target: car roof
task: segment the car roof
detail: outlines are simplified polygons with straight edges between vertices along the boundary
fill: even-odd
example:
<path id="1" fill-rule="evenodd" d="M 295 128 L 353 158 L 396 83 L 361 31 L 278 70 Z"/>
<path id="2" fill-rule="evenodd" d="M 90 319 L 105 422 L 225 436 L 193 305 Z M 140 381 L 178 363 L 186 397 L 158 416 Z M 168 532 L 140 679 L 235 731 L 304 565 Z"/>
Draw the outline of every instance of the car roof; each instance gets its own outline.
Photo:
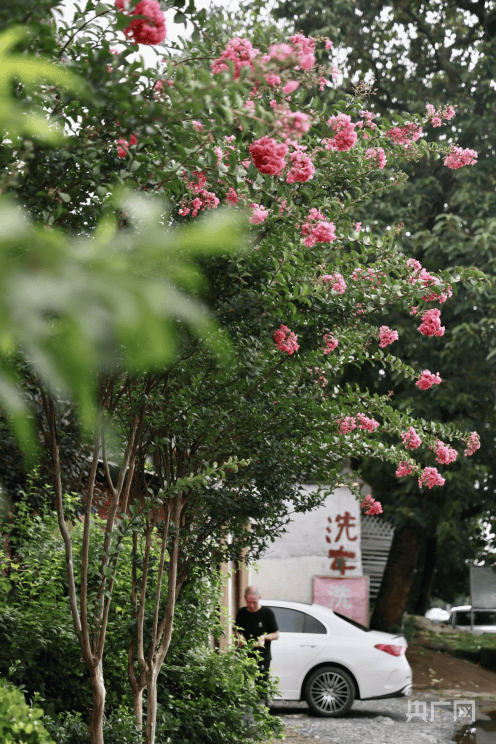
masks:
<path id="1" fill-rule="evenodd" d="M 316 603 L 306 603 L 294 601 L 284 600 L 261 599 L 260 601 L 262 605 L 271 605 L 283 608 L 293 609 L 303 611 L 301 612 L 312 610 L 315 614 L 325 618 L 331 615 L 335 617 L 335 614 L 332 609 Z"/>
<path id="2" fill-rule="evenodd" d="M 470 605 L 467 605 L 463 606 L 459 606 L 453 607 L 451 608 L 451 612 L 458 611 L 466 611 L 471 609 L 471 607 Z"/>

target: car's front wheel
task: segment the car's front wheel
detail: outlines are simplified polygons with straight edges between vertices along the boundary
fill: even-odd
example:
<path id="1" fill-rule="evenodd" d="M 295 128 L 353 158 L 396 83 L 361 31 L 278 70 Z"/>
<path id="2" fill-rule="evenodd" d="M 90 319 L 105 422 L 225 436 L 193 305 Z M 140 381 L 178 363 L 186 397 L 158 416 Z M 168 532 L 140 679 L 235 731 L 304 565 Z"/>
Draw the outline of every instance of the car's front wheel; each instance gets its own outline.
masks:
<path id="1" fill-rule="evenodd" d="M 335 717 L 345 714 L 351 707 L 355 698 L 355 686 L 350 676 L 343 670 L 338 667 L 330 666 L 325 666 L 314 671 L 307 679 L 304 690 L 304 696 L 311 710 L 317 715 L 329 717 Z"/>

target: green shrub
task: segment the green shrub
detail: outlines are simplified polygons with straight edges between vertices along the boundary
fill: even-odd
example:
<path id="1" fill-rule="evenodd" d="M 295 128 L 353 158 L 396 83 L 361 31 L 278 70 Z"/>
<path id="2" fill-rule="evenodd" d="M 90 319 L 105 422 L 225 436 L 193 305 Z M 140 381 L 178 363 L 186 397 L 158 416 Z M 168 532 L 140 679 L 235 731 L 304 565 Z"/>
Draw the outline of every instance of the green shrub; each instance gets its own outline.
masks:
<path id="1" fill-rule="evenodd" d="M 0 741 L 4 744 L 54 744 L 48 732 L 40 720 L 43 716 L 43 711 L 38 708 L 28 706 L 22 693 L 8 683 L 4 682 L 4 686 L 0 686 Z"/>
<path id="2" fill-rule="evenodd" d="M 54 719 L 48 717 L 44 718 L 44 724 L 57 744 L 88 744 L 88 724 L 83 718 L 81 713 L 68 713 Z M 139 744 L 141 737 L 135 726 L 135 720 L 132 712 L 123 707 L 119 707 L 104 719 L 103 732 L 105 744 Z"/>

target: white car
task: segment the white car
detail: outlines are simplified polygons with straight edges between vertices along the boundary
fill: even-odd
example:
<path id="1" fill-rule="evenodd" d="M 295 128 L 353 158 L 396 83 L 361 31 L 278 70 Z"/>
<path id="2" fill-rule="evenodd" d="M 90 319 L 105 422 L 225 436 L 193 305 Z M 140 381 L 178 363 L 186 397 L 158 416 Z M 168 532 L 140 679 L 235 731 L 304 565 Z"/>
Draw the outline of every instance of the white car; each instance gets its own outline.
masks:
<path id="1" fill-rule="evenodd" d="M 473 628 L 472 633 L 476 635 L 481 635 L 484 633 L 496 633 L 496 609 L 474 609 L 473 616 Z M 452 607 L 450 622 L 457 630 L 471 631 L 471 605 L 466 606 Z"/>
<path id="2" fill-rule="evenodd" d="M 444 623 L 449 622 L 450 618 L 450 613 L 447 611 L 440 608 L 432 608 L 425 613 L 425 617 L 433 622 L 438 623 Z"/>
<path id="3" fill-rule="evenodd" d="M 409 696 L 412 689 L 412 672 L 404 654 L 407 646 L 404 636 L 370 630 L 334 611 L 321 605 L 277 600 L 263 599 L 260 604 L 271 608 L 275 614 L 280 633 L 278 640 L 271 643 L 271 675 L 279 679 L 280 698 L 287 700 L 305 700 L 315 714 L 326 717 L 344 715 L 356 700 Z"/>

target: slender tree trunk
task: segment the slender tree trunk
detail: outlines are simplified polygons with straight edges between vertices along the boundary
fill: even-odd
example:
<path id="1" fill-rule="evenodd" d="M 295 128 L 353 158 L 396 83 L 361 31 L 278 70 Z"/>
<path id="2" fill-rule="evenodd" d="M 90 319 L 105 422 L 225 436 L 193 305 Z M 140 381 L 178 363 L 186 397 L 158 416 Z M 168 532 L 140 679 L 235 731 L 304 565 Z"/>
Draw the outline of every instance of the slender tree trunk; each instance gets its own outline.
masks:
<path id="1" fill-rule="evenodd" d="M 158 671 L 154 666 L 148 675 L 147 673 L 147 711 L 145 735 L 145 744 L 154 744 L 155 740 L 157 709 L 157 685 Z"/>
<path id="2" fill-rule="evenodd" d="M 408 598 L 421 545 L 423 527 L 417 522 L 410 519 L 403 526 L 395 531 L 387 563 L 371 620 L 370 627 L 375 630 L 389 632 L 391 625 L 400 625 L 402 617 Z"/>
<path id="3" fill-rule="evenodd" d="M 142 729 L 143 707 L 143 688 L 139 688 L 141 689 L 133 690 L 133 711 L 136 721 L 136 726 L 139 731 L 143 730 Z"/>
<path id="4" fill-rule="evenodd" d="M 428 537 L 426 545 L 425 563 L 423 569 L 421 583 L 414 609 L 415 614 L 423 616 L 429 608 L 429 601 L 431 596 L 435 573 L 437 554 L 437 538 L 435 534 Z"/>
<path id="5" fill-rule="evenodd" d="M 91 744 L 104 744 L 103 731 L 103 721 L 106 691 L 105 687 L 101 659 L 98 664 L 90 669 L 91 681 L 93 693 L 93 704 L 91 712 L 89 729 L 91 740 Z"/>

